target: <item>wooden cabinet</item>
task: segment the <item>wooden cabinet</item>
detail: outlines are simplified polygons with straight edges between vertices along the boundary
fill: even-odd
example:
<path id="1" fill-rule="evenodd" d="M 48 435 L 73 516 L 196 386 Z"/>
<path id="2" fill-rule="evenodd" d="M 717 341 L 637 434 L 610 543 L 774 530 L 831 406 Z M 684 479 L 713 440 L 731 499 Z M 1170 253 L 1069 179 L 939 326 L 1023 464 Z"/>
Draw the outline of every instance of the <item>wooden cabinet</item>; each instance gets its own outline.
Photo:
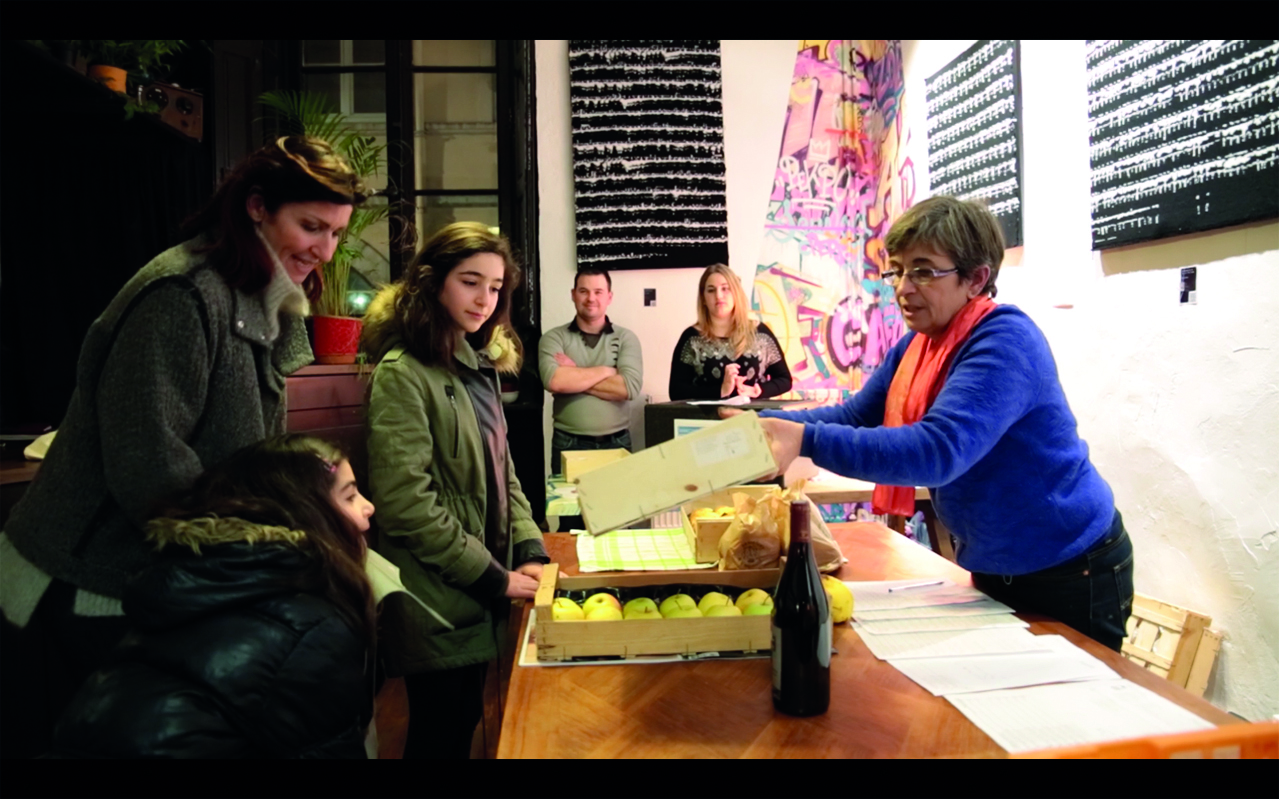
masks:
<path id="1" fill-rule="evenodd" d="M 363 476 L 367 462 L 366 451 L 364 405 L 368 377 L 360 371 L 365 368 L 358 365 L 310 365 L 289 376 L 286 381 L 287 391 L 286 430 L 291 433 L 305 433 L 330 440 L 340 445 L 347 453 L 357 474 Z"/>
<path id="2" fill-rule="evenodd" d="M 338 443 L 348 453 L 358 479 L 366 486 L 367 462 L 364 406 L 372 369 L 355 365 L 317 365 L 306 366 L 287 378 L 287 431 L 315 435 Z M 535 520 L 545 524 L 545 484 L 542 424 L 542 389 L 535 376 L 520 375 L 520 397 L 534 397 L 503 406 L 508 428 L 508 444 L 517 477 L 532 508 Z"/>

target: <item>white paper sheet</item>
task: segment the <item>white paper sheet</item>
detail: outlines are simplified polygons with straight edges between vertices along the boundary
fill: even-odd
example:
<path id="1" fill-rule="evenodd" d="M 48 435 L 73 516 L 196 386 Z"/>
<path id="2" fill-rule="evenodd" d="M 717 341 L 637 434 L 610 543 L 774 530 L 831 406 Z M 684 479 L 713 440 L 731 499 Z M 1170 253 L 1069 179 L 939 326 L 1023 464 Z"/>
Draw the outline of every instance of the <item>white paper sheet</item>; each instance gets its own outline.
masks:
<path id="1" fill-rule="evenodd" d="M 1037 638 L 1050 649 L 1043 652 L 1018 653 L 898 660 L 889 659 L 890 663 L 911 679 L 936 696 L 994 690 L 1063 682 L 1119 679 L 1119 675 L 1099 660 L 1060 636 L 1046 635 Z"/>
<path id="2" fill-rule="evenodd" d="M 910 619 L 897 619 L 869 622 L 861 622 L 854 624 L 855 629 L 865 630 L 870 633 L 878 635 L 887 635 L 894 634 L 1003 627 L 1029 627 L 1028 623 L 1009 613 L 994 615 L 962 616 Z"/>
<path id="3" fill-rule="evenodd" d="M 1146 689 L 1125 680 L 1105 680 L 1044 685 L 995 691 L 951 695 L 946 698 L 976 725 L 1010 753 L 1119 740 L 1123 739 L 1212 729 L 1215 725 Z"/>
<path id="4" fill-rule="evenodd" d="M 728 399 L 714 400 L 696 400 L 686 401 L 688 405 L 713 405 L 736 406 L 750 404 L 751 398 L 740 395 L 736 395 Z"/>
<path id="5" fill-rule="evenodd" d="M 925 658 L 970 655 L 983 655 L 1007 652 L 1047 651 L 1047 645 L 1025 628 L 1017 627 L 1002 627 L 970 630 L 879 635 L 875 635 L 862 630 L 856 630 L 861 639 L 878 659 Z"/>
<path id="6" fill-rule="evenodd" d="M 929 581 L 923 578 L 905 580 L 862 582 L 845 582 L 854 596 L 854 613 L 859 609 L 864 611 L 968 603 L 988 599 L 985 594 L 972 587 L 961 587 L 949 580 L 941 580 L 941 585 L 890 591 L 890 587 L 896 589 Z"/>
<path id="7" fill-rule="evenodd" d="M 971 616 L 1004 614 L 1012 612 L 1012 608 L 995 600 L 987 598 L 975 602 L 877 610 L 868 610 L 854 609 L 854 617 L 859 621 L 869 622 L 896 619 L 927 618 L 954 616 Z"/>

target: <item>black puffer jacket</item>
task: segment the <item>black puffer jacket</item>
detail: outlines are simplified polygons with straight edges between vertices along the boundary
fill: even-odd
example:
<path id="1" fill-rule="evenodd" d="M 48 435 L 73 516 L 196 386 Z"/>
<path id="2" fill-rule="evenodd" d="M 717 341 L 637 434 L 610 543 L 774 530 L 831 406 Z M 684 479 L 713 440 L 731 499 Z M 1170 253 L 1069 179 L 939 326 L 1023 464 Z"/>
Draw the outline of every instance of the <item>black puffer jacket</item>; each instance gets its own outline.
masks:
<path id="1" fill-rule="evenodd" d="M 235 519 L 176 522 L 175 545 L 127 586 L 123 605 L 134 629 L 114 653 L 111 663 L 88 679 L 62 718 L 55 733 L 54 756 L 66 757 L 253 758 L 365 758 L 364 739 L 372 708 L 371 666 L 366 669 L 366 646 L 327 599 L 287 586 L 309 557 L 297 544 L 305 534 L 281 528 L 255 525 Z M 188 548 L 194 540 L 201 553 Z"/>

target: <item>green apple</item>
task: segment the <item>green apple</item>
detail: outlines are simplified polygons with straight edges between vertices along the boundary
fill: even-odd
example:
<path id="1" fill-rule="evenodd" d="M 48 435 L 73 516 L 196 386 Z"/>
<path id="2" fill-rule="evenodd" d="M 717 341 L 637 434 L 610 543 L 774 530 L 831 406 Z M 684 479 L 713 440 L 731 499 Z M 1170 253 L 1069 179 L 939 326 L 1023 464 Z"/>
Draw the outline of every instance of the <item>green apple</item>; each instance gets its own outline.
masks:
<path id="1" fill-rule="evenodd" d="M 660 606 L 660 612 L 663 617 L 671 617 L 675 611 L 697 610 L 697 603 L 687 594 L 676 594 L 664 599 Z"/>
<path id="2" fill-rule="evenodd" d="M 583 609 L 589 616 L 590 610 L 600 607 L 611 607 L 617 610 L 620 618 L 622 607 L 620 601 L 614 596 L 610 594 L 601 592 L 592 595 L 585 600 L 582 604 Z"/>
<path id="3" fill-rule="evenodd" d="M 554 600 L 552 608 L 552 618 L 556 621 L 571 621 L 582 620 L 586 617 L 582 608 L 570 599 L 566 597 L 561 597 Z"/>
<path id="4" fill-rule="evenodd" d="M 651 598 L 642 597 L 628 601 L 623 608 L 623 619 L 649 619 L 662 618 L 657 605 Z"/>
<path id="5" fill-rule="evenodd" d="M 773 604 L 770 599 L 768 603 L 760 602 L 749 605 L 742 611 L 742 615 L 746 616 L 767 615 L 771 615 L 773 611 Z"/>
<path id="6" fill-rule="evenodd" d="M 737 599 L 735 604 L 738 609 L 744 611 L 749 606 L 753 604 L 763 603 L 771 608 L 773 604 L 772 598 L 766 591 L 756 588 L 743 592 Z"/>
<path id="7" fill-rule="evenodd" d="M 702 597 L 698 604 L 698 609 L 705 615 L 709 615 L 708 610 L 714 607 L 724 606 L 732 604 L 732 600 L 725 594 L 718 592 L 710 592 Z"/>
<path id="8" fill-rule="evenodd" d="M 676 607 L 663 617 L 669 619 L 682 618 L 700 618 L 703 616 L 696 606 L 686 608 Z"/>
<path id="9" fill-rule="evenodd" d="M 621 610 L 608 604 L 603 604 L 586 612 L 585 616 L 585 620 L 590 621 L 613 620 L 622 620 L 623 616 Z"/>
<path id="10" fill-rule="evenodd" d="M 711 617 L 742 616 L 744 612 L 733 605 L 720 605 L 709 608 L 705 615 Z"/>

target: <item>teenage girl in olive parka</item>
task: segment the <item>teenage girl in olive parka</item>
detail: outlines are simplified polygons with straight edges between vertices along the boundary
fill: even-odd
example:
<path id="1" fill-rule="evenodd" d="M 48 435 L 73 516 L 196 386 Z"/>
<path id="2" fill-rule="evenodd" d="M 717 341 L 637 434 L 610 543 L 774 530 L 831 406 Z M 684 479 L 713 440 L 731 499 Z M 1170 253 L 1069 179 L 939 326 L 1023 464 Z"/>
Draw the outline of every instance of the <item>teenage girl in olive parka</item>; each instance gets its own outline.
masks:
<path id="1" fill-rule="evenodd" d="M 432 237 L 401 279 L 377 295 L 365 318 L 364 347 L 377 364 L 369 397 L 369 486 L 379 514 L 374 548 L 398 567 L 406 588 L 442 614 L 456 628 L 451 631 L 415 603 L 389 597 L 382 616 L 382 652 L 389 676 L 405 675 L 411 716 L 404 757 L 468 757 L 473 731 L 481 716 L 483 681 L 488 662 L 498 655 L 499 627 L 505 624 L 512 598 L 532 598 L 547 557 L 531 509 L 518 483 L 508 451 L 497 372 L 517 372 L 521 358 L 519 341 L 509 332 L 510 299 L 520 274 L 506 240 L 478 223 L 454 223 Z"/>

